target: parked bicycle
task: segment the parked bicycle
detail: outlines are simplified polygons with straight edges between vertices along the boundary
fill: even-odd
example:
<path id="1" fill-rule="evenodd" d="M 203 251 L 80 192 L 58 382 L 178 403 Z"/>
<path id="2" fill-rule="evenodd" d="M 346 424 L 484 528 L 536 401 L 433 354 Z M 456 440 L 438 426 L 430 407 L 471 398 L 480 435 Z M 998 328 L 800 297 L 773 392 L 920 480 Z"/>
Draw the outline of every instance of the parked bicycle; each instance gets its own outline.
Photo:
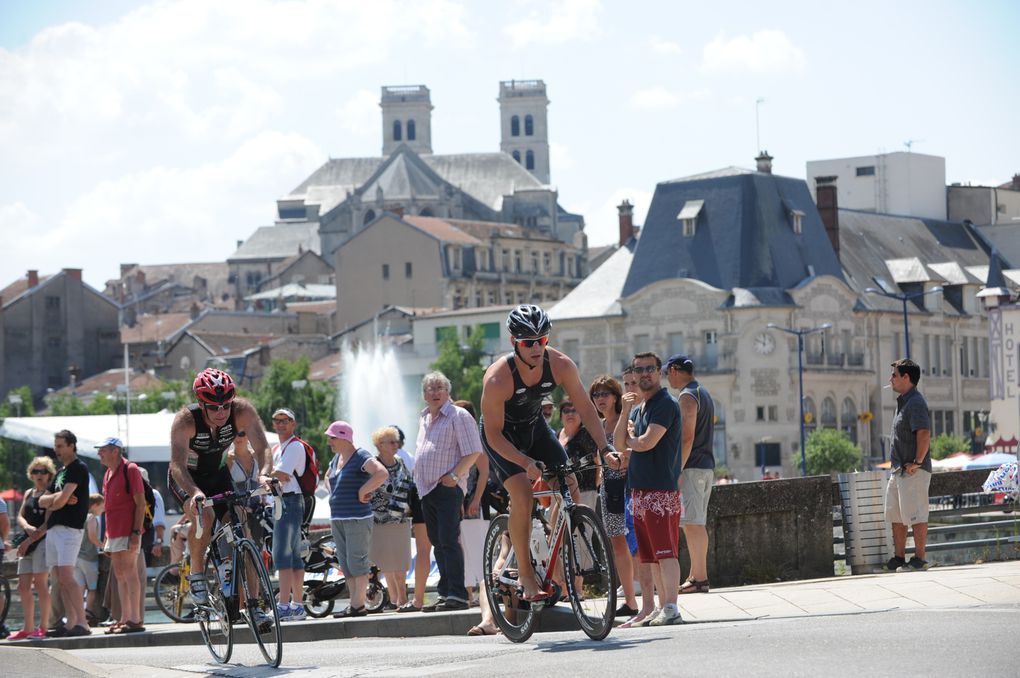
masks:
<path id="1" fill-rule="evenodd" d="M 553 469 L 543 469 L 543 479 L 558 489 L 535 492 L 529 556 L 545 592 L 550 594 L 548 598 L 532 603 L 525 601 L 523 588 L 518 581 L 518 559 L 510 540 L 508 514 L 498 515 L 491 523 L 486 535 L 483 565 L 487 578 L 486 594 L 496 623 L 507 638 L 514 642 L 524 642 L 533 634 L 541 610 L 559 602 L 564 588 L 575 616 L 585 634 L 596 640 L 604 639 L 611 631 L 615 615 L 617 579 L 611 544 L 603 526 L 591 508 L 573 503 L 565 479 L 573 473 L 595 468 L 594 462 L 588 459 L 579 464 L 570 462 Z M 551 497 L 548 520 L 537 499 Z"/>
<path id="2" fill-rule="evenodd" d="M 248 624 L 263 656 L 270 666 L 278 667 L 282 659 L 282 632 L 273 588 L 260 547 L 246 535 L 243 527 L 247 518 L 246 506 L 251 498 L 271 493 L 276 497 L 280 496 L 278 481 L 273 480 L 270 490 L 263 488 L 241 493 L 229 492 L 209 497 L 197 506 L 197 536 L 203 533 L 202 508 L 206 505 L 227 505 L 232 520 L 224 520 L 214 534 L 206 554 L 206 577 L 208 581 L 209 605 L 197 605 L 195 614 L 204 641 L 214 659 L 221 664 L 229 661 L 233 647 L 233 624 L 242 620 Z M 279 520 L 282 502 L 274 501 L 274 519 Z"/>
<path id="3" fill-rule="evenodd" d="M 320 536 L 311 545 L 305 568 L 304 591 L 305 595 L 304 606 L 308 615 L 315 618 L 323 618 L 331 613 L 337 599 L 341 599 L 350 595 L 345 576 L 339 569 L 337 560 L 335 543 L 331 534 Z M 365 603 L 366 611 L 370 613 L 379 612 L 389 600 L 387 588 L 381 581 L 379 568 L 372 564 L 368 582 Z"/>
<path id="4" fill-rule="evenodd" d="M 186 623 L 195 621 L 194 603 L 190 594 L 190 584 L 188 578 L 190 571 L 190 553 L 186 545 L 181 562 L 171 563 L 162 568 L 156 576 L 153 583 L 153 595 L 159 609 L 175 622 Z"/>

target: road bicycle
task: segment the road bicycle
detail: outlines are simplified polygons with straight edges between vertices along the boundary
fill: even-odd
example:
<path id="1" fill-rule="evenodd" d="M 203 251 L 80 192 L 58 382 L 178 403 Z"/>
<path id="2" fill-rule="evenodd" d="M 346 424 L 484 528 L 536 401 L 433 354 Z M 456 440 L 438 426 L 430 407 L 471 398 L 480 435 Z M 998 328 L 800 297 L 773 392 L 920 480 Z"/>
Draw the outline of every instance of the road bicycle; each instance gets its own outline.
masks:
<path id="1" fill-rule="evenodd" d="M 229 492 L 208 497 L 196 507 L 197 520 L 196 535 L 201 536 L 204 530 L 202 511 L 204 506 L 227 505 L 233 519 L 223 521 L 213 535 L 206 553 L 206 575 L 209 604 L 196 606 L 195 613 L 204 642 L 213 658 L 221 664 L 229 661 L 233 648 L 233 623 L 243 620 L 247 623 L 266 662 L 274 668 L 279 666 L 282 659 L 282 631 L 274 590 L 264 560 L 262 549 L 245 534 L 246 507 L 252 498 L 270 494 L 274 495 L 274 520 L 279 520 L 282 513 L 282 503 L 278 480 L 273 479 L 268 490 L 263 487 L 247 492 Z"/>
<path id="2" fill-rule="evenodd" d="M 591 508 L 573 503 L 566 480 L 572 473 L 596 468 L 591 458 L 584 458 L 578 463 L 568 463 L 552 469 L 543 469 L 543 477 L 554 489 L 534 492 L 529 556 L 547 598 L 534 602 L 525 602 L 523 589 L 518 580 L 518 556 L 510 540 L 508 514 L 498 515 L 491 523 L 486 535 L 483 557 L 483 572 L 487 573 L 486 593 L 495 621 L 505 636 L 513 642 L 525 642 L 532 634 L 542 610 L 556 604 L 565 590 L 573 612 L 583 632 L 594 640 L 603 640 L 611 631 L 615 615 L 617 579 L 611 544 L 602 524 Z M 548 518 L 537 500 L 549 497 Z"/>
<path id="3" fill-rule="evenodd" d="M 161 569 L 154 579 L 153 586 L 153 595 L 158 607 L 163 613 L 176 622 L 186 623 L 195 621 L 194 604 L 190 592 L 190 583 L 188 579 L 190 572 L 190 552 L 186 545 L 181 562 L 171 563 Z"/>

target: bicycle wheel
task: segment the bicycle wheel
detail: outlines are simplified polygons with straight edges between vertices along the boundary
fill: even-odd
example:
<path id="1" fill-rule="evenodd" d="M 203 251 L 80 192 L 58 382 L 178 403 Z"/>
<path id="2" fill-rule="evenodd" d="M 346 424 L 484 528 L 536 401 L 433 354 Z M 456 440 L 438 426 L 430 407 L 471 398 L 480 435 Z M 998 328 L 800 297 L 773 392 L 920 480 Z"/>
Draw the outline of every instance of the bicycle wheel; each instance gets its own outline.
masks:
<path id="1" fill-rule="evenodd" d="M 206 570 L 209 604 L 204 606 L 196 606 L 195 616 L 198 622 L 202 637 L 210 653 L 218 663 L 225 663 L 229 661 L 233 647 L 233 630 L 229 616 L 226 601 L 218 582 L 215 567 L 211 560 L 207 558 L 206 565 Z"/>
<path id="2" fill-rule="evenodd" d="M 387 587 L 380 582 L 377 574 L 370 579 L 366 589 L 365 608 L 368 613 L 375 613 L 380 612 L 389 599 Z"/>
<path id="3" fill-rule="evenodd" d="M 508 528 L 509 517 L 504 514 L 493 519 L 486 534 L 483 556 L 483 569 L 485 584 L 485 591 L 494 619 L 500 629 L 509 640 L 520 643 L 526 641 L 534 631 L 541 605 L 533 606 L 522 599 L 523 592 L 517 583 L 518 572 L 517 557 L 512 548 Z"/>
<path id="4" fill-rule="evenodd" d="M 181 565 L 177 563 L 171 563 L 160 570 L 153 581 L 153 595 L 159 609 L 168 617 L 178 623 L 187 623 L 195 621 L 193 610 L 193 603 L 190 596 L 190 589 L 186 577 L 181 576 Z"/>
<path id="5" fill-rule="evenodd" d="M 612 629 L 616 606 L 616 583 L 617 579 L 612 549 L 604 528 L 591 508 L 584 506 L 574 506 L 571 510 L 571 539 L 563 544 L 563 548 L 568 571 L 564 574 L 572 609 L 583 631 L 594 640 L 603 640 Z"/>
<path id="6" fill-rule="evenodd" d="M 244 602 L 244 607 L 241 611 L 241 616 L 246 620 L 267 663 L 274 668 L 279 666 L 282 659 L 282 633 L 276 601 L 271 582 L 260 552 L 250 540 L 245 539 L 238 544 L 237 559 L 237 570 L 234 574 L 238 594 Z"/>
<path id="7" fill-rule="evenodd" d="M 322 618 L 327 616 L 333 611 L 336 599 L 346 597 L 347 593 L 345 579 L 336 566 L 335 553 L 335 543 L 331 534 L 318 537 L 310 547 L 310 554 L 305 565 L 304 588 L 304 607 L 308 615 L 315 618 Z"/>

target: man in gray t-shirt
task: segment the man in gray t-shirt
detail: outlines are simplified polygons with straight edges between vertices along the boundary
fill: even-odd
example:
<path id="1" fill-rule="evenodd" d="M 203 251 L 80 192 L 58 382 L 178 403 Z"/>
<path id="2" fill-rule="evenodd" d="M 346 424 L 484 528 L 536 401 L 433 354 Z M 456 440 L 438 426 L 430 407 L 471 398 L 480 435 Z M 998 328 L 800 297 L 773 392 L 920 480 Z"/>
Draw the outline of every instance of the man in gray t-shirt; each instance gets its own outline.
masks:
<path id="1" fill-rule="evenodd" d="M 891 464 L 893 470 L 886 491 L 886 519 L 891 523 L 894 545 L 894 555 L 885 566 L 886 570 L 912 571 L 928 569 L 929 564 L 924 560 L 928 525 L 928 492 L 932 469 L 929 451 L 931 436 L 930 417 L 927 403 L 917 389 L 920 376 L 920 367 L 910 359 L 902 359 L 891 364 L 890 386 L 897 395 L 896 411 L 892 423 L 892 441 Z M 915 554 L 908 562 L 904 559 L 908 526 L 912 526 Z"/>

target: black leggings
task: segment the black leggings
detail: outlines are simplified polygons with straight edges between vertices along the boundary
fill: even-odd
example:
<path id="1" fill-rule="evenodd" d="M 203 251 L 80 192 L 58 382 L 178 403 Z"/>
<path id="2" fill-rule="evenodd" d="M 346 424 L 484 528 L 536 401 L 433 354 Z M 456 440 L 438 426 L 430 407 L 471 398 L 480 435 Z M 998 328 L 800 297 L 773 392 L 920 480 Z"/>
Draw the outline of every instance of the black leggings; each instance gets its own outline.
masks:
<path id="1" fill-rule="evenodd" d="M 540 418 L 536 421 L 528 424 L 515 424 L 505 426 L 502 432 L 505 438 L 522 453 L 537 461 L 541 462 L 549 469 L 566 463 L 567 455 L 562 446 L 556 438 L 554 433 L 544 419 Z M 524 469 L 501 456 L 498 452 L 491 448 L 486 439 L 483 423 L 481 430 L 482 445 L 490 460 L 490 465 L 501 484 L 508 478 L 521 473 L 526 473 Z"/>

